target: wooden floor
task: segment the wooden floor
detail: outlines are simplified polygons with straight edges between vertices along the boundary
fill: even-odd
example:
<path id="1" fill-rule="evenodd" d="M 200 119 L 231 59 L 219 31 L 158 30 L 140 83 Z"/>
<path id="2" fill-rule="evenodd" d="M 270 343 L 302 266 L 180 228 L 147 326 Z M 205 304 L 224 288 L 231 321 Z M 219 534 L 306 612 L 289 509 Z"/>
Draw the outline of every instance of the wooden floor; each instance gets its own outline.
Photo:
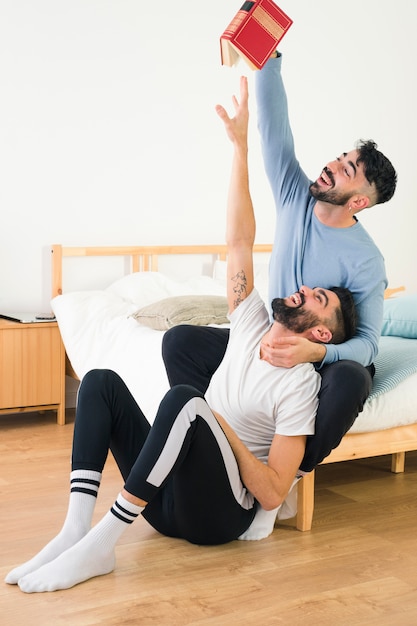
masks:
<path id="1" fill-rule="evenodd" d="M 221 547 L 199 547 L 161 536 L 141 518 L 124 533 L 117 547 L 117 565 L 114 573 L 88 581 L 69 590 L 40 594 L 24 594 L 16 587 L 0 582 L 0 623 L 8 626 L 167 625 L 266 626 L 274 624 L 289 626 L 416 626 L 417 619 L 417 453 L 408 453 L 406 461 L 406 473 L 401 475 L 390 474 L 388 457 L 327 465 L 318 469 L 316 480 L 316 507 L 312 531 L 304 533 L 295 530 L 290 521 L 277 526 L 271 538 L 258 542 L 235 542 Z M 66 426 L 56 426 L 54 413 L 0 416 L 0 477 L 1 499 L 0 532 L 0 575 L 2 579 L 11 568 L 33 556 L 60 528 L 67 506 L 73 415 Z M 96 509 L 96 521 L 110 508 L 122 484 L 113 460 L 108 459 Z"/>

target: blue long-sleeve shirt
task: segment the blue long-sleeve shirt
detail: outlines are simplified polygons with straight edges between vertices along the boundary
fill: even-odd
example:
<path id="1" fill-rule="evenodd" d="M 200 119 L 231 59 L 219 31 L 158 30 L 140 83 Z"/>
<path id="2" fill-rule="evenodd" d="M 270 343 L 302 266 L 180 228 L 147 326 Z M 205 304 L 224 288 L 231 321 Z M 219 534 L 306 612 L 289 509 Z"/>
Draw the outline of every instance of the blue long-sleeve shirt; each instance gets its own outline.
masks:
<path id="1" fill-rule="evenodd" d="M 353 294 L 359 318 L 359 323 L 355 337 L 340 345 L 328 344 L 322 364 L 327 364 L 342 359 L 354 360 L 366 366 L 373 362 L 378 352 L 378 343 L 382 324 L 384 291 L 387 285 L 387 281 L 383 256 L 370 236 L 359 222 L 349 228 L 337 228 L 326 226 L 318 220 L 314 213 L 315 200 L 309 190 L 311 182 L 301 168 L 295 154 L 293 137 L 289 122 L 287 100 L 281 74 L 282 56 L 275 59 L 270 59 L 262 70 L 256 72 L 256 92 L 258 112 L 258 123 L 266 172 L 271 186 L 276 206 L 277 216 L 274 244 L 270 265 L 269 289 L 270 301 L 275 297 L 286 297 L 299 289 L 301 285 L 325 287 L 340 286 L 349 288 Z"/>

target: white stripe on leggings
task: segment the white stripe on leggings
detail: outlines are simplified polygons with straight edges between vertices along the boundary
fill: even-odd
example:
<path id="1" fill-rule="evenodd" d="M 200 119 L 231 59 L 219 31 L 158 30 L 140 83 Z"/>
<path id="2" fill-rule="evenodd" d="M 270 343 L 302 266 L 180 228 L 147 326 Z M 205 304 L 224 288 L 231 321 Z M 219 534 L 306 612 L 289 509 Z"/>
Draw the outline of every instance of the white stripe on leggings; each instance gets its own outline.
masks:
<path id="1" fill-rule="evenodd" d="M 199 397 L 195 397 L 188 401 L 180 411 L 174 423 L 162 452 L 147 478 L 147 482 L 157 487 L 161 485 L 177 459 L 178 454 L 191 423 L 196 419 L 197 415 L 201 416 L 208 424 L 216 439 L 220 450 L 223 457 L 231 488 L 237 502 L 245 509 L 253 508 L 254 496 L 248 492 L 241 481 L 237 463 L 235 457 L 228 441 L 218 422 L 204 399 Z"/>

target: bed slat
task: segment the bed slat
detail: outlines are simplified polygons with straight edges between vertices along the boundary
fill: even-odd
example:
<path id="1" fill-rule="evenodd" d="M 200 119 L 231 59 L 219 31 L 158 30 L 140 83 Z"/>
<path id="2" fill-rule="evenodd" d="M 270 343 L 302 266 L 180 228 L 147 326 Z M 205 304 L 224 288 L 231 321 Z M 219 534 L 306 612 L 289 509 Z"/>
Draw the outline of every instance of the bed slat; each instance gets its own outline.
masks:
<path id="1" fill-rule="evenodd" d="M 52 258 L 52 297 L 63 294 L 63 264 L 64 258 L 75 257 L 106 257 L 117 256 L 130 258 L 131 272 L 146 271 L 158 271 L 158 261 L 161 256 L 176 255 L 212 255 L 214 259 L 226 260 L 227 252 L 227 246 L 223 244 L 179 245 L 145 246 L 64 246 L 55 243 L 51 248 Z M 254 253 L 270 253 L 272 249 L 272 244 L 255 244 Z"/>

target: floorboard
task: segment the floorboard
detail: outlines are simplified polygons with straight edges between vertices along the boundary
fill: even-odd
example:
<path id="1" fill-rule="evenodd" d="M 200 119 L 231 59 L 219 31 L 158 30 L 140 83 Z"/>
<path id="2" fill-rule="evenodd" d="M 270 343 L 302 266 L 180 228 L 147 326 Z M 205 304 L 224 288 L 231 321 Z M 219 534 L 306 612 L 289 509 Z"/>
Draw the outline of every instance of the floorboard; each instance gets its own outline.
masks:
<path id="1" fill-rule="evenodd" d="M 260 542 L 233 542 L 224 546 L 202 547 L 161 536 L 141 517 L 126 531 L 117 545 L 117 567 L 111 574 L 88 581 L 69 590 L 42 594 L 24 594 L 15 586 L 0 583 L 0 623 L 5 625 L 80 626 L 193 626 L 268 625 L 315 626 L 415 626 L 417 622 L 417 535 L 415 531 L 417 516 L 417 453 L 407 453 L 405 474 L 391 474 L 389 456 L 320 466 L 316 473 L 316 503 L 312 530 L 303 534 L 295 529 L 293 519 L 277 526 L 272 536 Z M 66 426 L 57 426 L 54 413 L 0 416 L 0 479 L 1 501 L 0 532 L 0 575 L 2 579 L 10 569 L 31 557 L 59 530 L 67 508 L 70 455 L 74 416 L 70 410 Z M 113 459 L 108 458 L 93 521 L 98 520 L 111 506 L 122 484 Z"/>

